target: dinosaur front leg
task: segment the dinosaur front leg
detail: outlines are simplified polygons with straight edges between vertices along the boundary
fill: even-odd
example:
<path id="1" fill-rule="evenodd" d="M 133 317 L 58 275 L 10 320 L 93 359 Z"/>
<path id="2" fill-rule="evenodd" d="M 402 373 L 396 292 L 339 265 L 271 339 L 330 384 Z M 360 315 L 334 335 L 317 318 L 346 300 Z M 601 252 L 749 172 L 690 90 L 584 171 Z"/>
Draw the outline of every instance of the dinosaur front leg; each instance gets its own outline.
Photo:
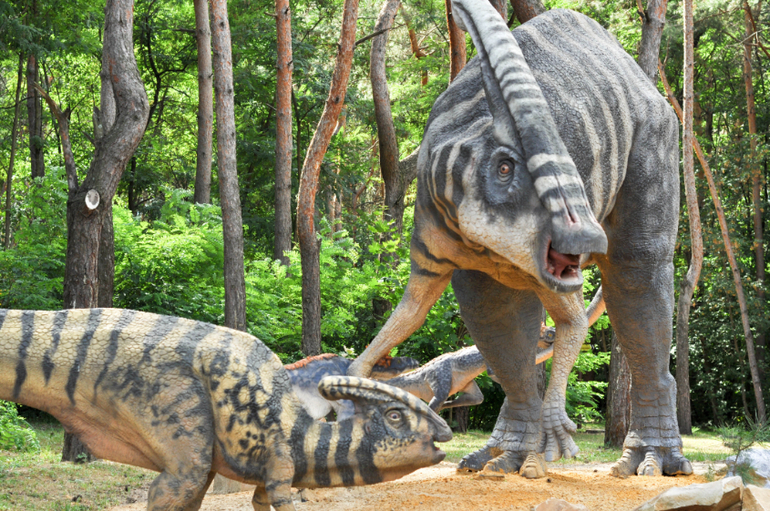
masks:
<path id="1" fill-rule="evenodd" d="M 565 408 L 568 377 L 577 359 L 588 330 L 588 321 L 584 310 L 582 292 L 578 292 L 565 295 L 542 292 L 540 298 L 556 324 L 556 332 L 550 378 L 542 409 L 542 434 L 539 451 L 543 453 L 546 461 L 556 461 L 562 457 L 571 458 L 577 454 L 578 448 L 570 435 L 576 431 L 576 426 L 568 417 Z"/>
<path id="2" fill-rule="evenodd" d="M 358 356 L 348 369 L 348 375 L 363 377 L 368 377 L 375 363 L 388 353 L 394 347 L 401 343 L 422 325 L 430 309 L 441 295 L 451 279 L 452 272 L 443 275 L 427 276 L 412 272 L 402 299 L 385 324 L 375 338 L 362 354 Z"/>
<path id="3" fill-rule="evenodd" d="M 523 476 L 538 477 L 544 474 L 542 462 L 531 462 L 539 445 L 541 400 L 537 392 L 535 357 L 543 308 L 534 292 L 515 290 L 502 285 L 484 273 L 464 270 L 456 271 L 452 281 L 464 321 L 480 351 L 500 382 L 507 396 L 490 439 L 484 448 L 468 455 L 461 461 L 458 469 L 472 471 L 486 470 L 496 472 L 513 473 L 523 468 Z"/>

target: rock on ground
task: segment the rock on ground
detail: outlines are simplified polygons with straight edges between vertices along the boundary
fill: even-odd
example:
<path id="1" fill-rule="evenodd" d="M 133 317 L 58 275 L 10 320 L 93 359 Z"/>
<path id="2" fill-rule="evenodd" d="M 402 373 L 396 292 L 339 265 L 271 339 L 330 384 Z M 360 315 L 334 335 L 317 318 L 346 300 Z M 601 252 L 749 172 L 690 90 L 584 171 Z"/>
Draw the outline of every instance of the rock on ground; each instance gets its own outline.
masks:
<path id="1" fill-rule="evenodd" d="M 762 488 L 749 484 L 744 488 L 743 504 L 742 511 L 770 511 L 770 489 Z"/>
<path id="2" fill-rule="evenodd" d="M 749 466 L 747 475 L 756 486 L 770 488 L 770 449 L 752 448 L 740 452 L 736 463 L 734 455 L 727 458 L 728 466 L 740 465 Z M 729 468 L 727 476 L 733 476 L 737 475 L 734 468 Z"/>
<path id="3" fill-rule="evenodd" d="M 704 484 L 694 484 L 684 487 L 672 488 L 639 506 L 633 511 L 685 511 L 696 510 L 709 511 L 725 511 L 730 510 L 737 505 L 736 509 L 740 511 L 743 487 L 742 478 L 735 476 Z"/>

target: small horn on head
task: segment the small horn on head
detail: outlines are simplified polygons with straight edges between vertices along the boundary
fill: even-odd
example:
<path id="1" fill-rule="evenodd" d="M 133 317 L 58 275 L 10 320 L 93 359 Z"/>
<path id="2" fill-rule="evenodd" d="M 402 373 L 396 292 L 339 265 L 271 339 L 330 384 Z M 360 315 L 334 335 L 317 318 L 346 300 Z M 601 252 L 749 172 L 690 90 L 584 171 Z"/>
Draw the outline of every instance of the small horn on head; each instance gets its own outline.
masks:
<path id="1" fill-rule="evenodd" d="M 452 437 L 451 430 L 444 420 L 426 404 L 415 396 L 399 388 L 369 379 L 349 376 L 327 376 L 320 380 L 318 387 L 319 392 L 325 399 L 332 400 L 348 399 L 359 402 L 367 402 L 384 403 L 392 401 L 399 401 L 418 413 L 426 417 L 436 428 L 434 435 L 435 441 L 449 441 Z"/>
<path id="2" fill-rule="evenodd" d="M 606 235 L 594 216 L 589 204 L 581 178 L 559 134 L 548 104 L 518 44 L 500 15 L 487 0 L 452 0 L 454 18 L 462 20 L 461 26 L 469 32 L 478 51 L 487 101 L 493 117 L 495 138 L 501 144 L 523 154 L 537 194 L 543 206 L 551 215 L 553 229 L 552 244 L 555 250 L 564 254 L 605 253 L 607 249 Z"/>

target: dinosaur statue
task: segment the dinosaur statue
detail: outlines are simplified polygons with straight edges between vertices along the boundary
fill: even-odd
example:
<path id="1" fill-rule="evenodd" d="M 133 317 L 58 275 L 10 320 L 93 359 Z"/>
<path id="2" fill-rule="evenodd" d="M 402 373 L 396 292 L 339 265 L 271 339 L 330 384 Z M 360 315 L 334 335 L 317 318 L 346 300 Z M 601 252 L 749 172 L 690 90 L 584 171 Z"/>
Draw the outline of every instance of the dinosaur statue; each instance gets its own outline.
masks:
<path id="1" fill-rule="evenodd" d="M 352 401 L 343 399 L 331 401 L 323 398 L 318 389 L 319 382 L 326 376 L 345 375 L 349 366 L 354 361 L 337 355 L 327 353 L 306 358 L 289 365 L 284 366 L 289 376 L 293 391 L 300 400 L 310 415 L 315 419 L 321 419 L 334 410 L 338 420 L 350 418 L 355 412 Z M 371 378 L 377 380 L 382 380 L 396 376 L 419 367 L 419 362 L 413 358 L 405 357 L 391 357 L 386 355 L 374 365 Z"/>
<path id="2" fill-rule="evenodd" d="M 548 461 L 575 455 L 578 449 L 570 435 L 576 428 L 564 410 L 567 379 L 589 326 L 583 309 L 581 268 L 596 263 L 601 271 L 603 296 L 611 322 L 628 360 L 632 376 L 631 419 L 622 457 L 611 469 L 615 476 L 692 473 L 692 465 L 682 454 L 675 409 L 675 382 L 668 370 L 674 294 L 672 262 L 678 224 L 679 195 L 677 118 L 665 99 L 613 37 L 596 22 L 577 12 L 553 8 L 511 31 L 487 1 L 452 0 L 453 17 L 469 31 L 478 53 L 434 103 L 420 147 L 414 230 L 410 248 L 411 274 L 402 299 L 376 337 L 349 369 L 348 375 L 367 376 L 373 363 L 416 330 L 451 280 L 465 323 L 481 353 L 500 380 L 507 397 L 487 446 L 461 460 L 461 468 L 536 476 L 529 461 L 541 452 Z M 536 338 L 544 306 L 557 325 L 551 378 L 544 400 L 537 395 L 535 373 Z"/>
<path id="3" fill-rule="evenodd" d="M 52 312 L 0 310 L 0 397 L 43 410 L 58 418 L 68 431 L 78 435 L 95 456 L 161 472 L 149 489 L 148 510 L 197 510 L 216 472 L 238 481 L 257 485 L 252 502 L 255 511 L 292 511 L 291 487 L 319 487 L 361 485 L 396 479 L 417 469 L 440 462 L 446 455 L 433 444 L 452 439 L 447 424 L 415 396 L 375 381 L 345 376 L 323 378 L 318 389 L 327 399 L 353 399 L 361 411 L 349 420 L 329 424 L 313 420 L 292 391 L 288 375 L 279 359 L 262 342 L 247 333 L 196 321 L 120 309 L 77 309 Z"/>

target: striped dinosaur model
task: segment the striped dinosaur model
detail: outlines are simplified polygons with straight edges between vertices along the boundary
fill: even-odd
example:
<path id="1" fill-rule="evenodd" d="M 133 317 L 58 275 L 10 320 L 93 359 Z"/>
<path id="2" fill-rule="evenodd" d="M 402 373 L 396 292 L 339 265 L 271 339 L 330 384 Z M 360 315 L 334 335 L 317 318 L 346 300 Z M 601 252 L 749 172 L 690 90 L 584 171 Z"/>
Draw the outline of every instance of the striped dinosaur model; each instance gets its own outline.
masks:
<path id="1" fill-rule="evenodd" d="M 341 376 L 322 379 L 318 389 L 328 399 L 351 399 L 361 411 L 349 420 L 328 424 L 312 420 L 292 391 L 288 375 L 279 359 L 262 342 L 247 333 L 190 320 L 120 309 L 82 309 L 53 312 L 0 310 L 0 397 L 43 410 L 58 418 L 69 432 L 76 434 L 95 456 L 161 472 L 149 489 L 148 510 L 197 510 L 215 474 L 257 485 L 252 502 L 255 511 L 292 511 L 291 487 L 319 487 L 361 485 L 396 479 L 417 469 L 440 462 L 445 456 L 433 443 L 451 440 L 451 431 L 443 420 L 413 395 L 371 380 Z"/>
<path id="2" fill-rule="evenodd" d="M 434 103 L 419 152 L 415 225 L 411 245 L 411 273 L 403 298 L 369 347 L 348 370 L 350 375 L 367 376 L 373 363 L 416 330 L 451 280 L 463 319 L 481 353 L 499 378 L 507 398 L 487 446 L 461 460 L 461 469 L 530 473 L 527 460 L 540 451 L 548 461 L 575 455 L 578 450 L 570 435 L 576 428 L 564 410 L 567 380 L 588 331 L 582 296 L 582 266 L 598 263 L 608 315 L 628 361 L 632 380 L 630 426 L 621 459 L 611 468 L 614 475 L 690 474 L 693 467 L 682 455 L 675 408 L 675 382 L 668 369 L 674 298 L 672 259 L 676 240 L 679 207 L 678 122 L 672 109 L 635 62 L 605 29 L 582 14 L 554 8 L 511 31 L 488 1 L 452 0 L 453 17 L 469 31 L 478 53 Z M 543 305 L 557 324 L 551 378 L 544 400 L 537 395 L 534 359 Z"/>
<path id="3" fill-rule="evenodd" d="M 318 385 L 325 376 L 345 375 L 353 360 L 327 353 L 306 358 L 289 365 L 285 365 L 294 392 L 310 415 L 315 419 L 320 419 L 326 416 L 334 409 L 338 420 L 343 420 L 351 417 L 356 412 L 352 401 L 344 399 L 336 400 L 329 400 L 324 398 L 319 391 Z M 376 363 L 371 374 L 371 379 L 380 380 L 394 377 L 419 367 L 419 362 L 413 358 L 405 357 L 392 357 L 387 355 Z"/>

